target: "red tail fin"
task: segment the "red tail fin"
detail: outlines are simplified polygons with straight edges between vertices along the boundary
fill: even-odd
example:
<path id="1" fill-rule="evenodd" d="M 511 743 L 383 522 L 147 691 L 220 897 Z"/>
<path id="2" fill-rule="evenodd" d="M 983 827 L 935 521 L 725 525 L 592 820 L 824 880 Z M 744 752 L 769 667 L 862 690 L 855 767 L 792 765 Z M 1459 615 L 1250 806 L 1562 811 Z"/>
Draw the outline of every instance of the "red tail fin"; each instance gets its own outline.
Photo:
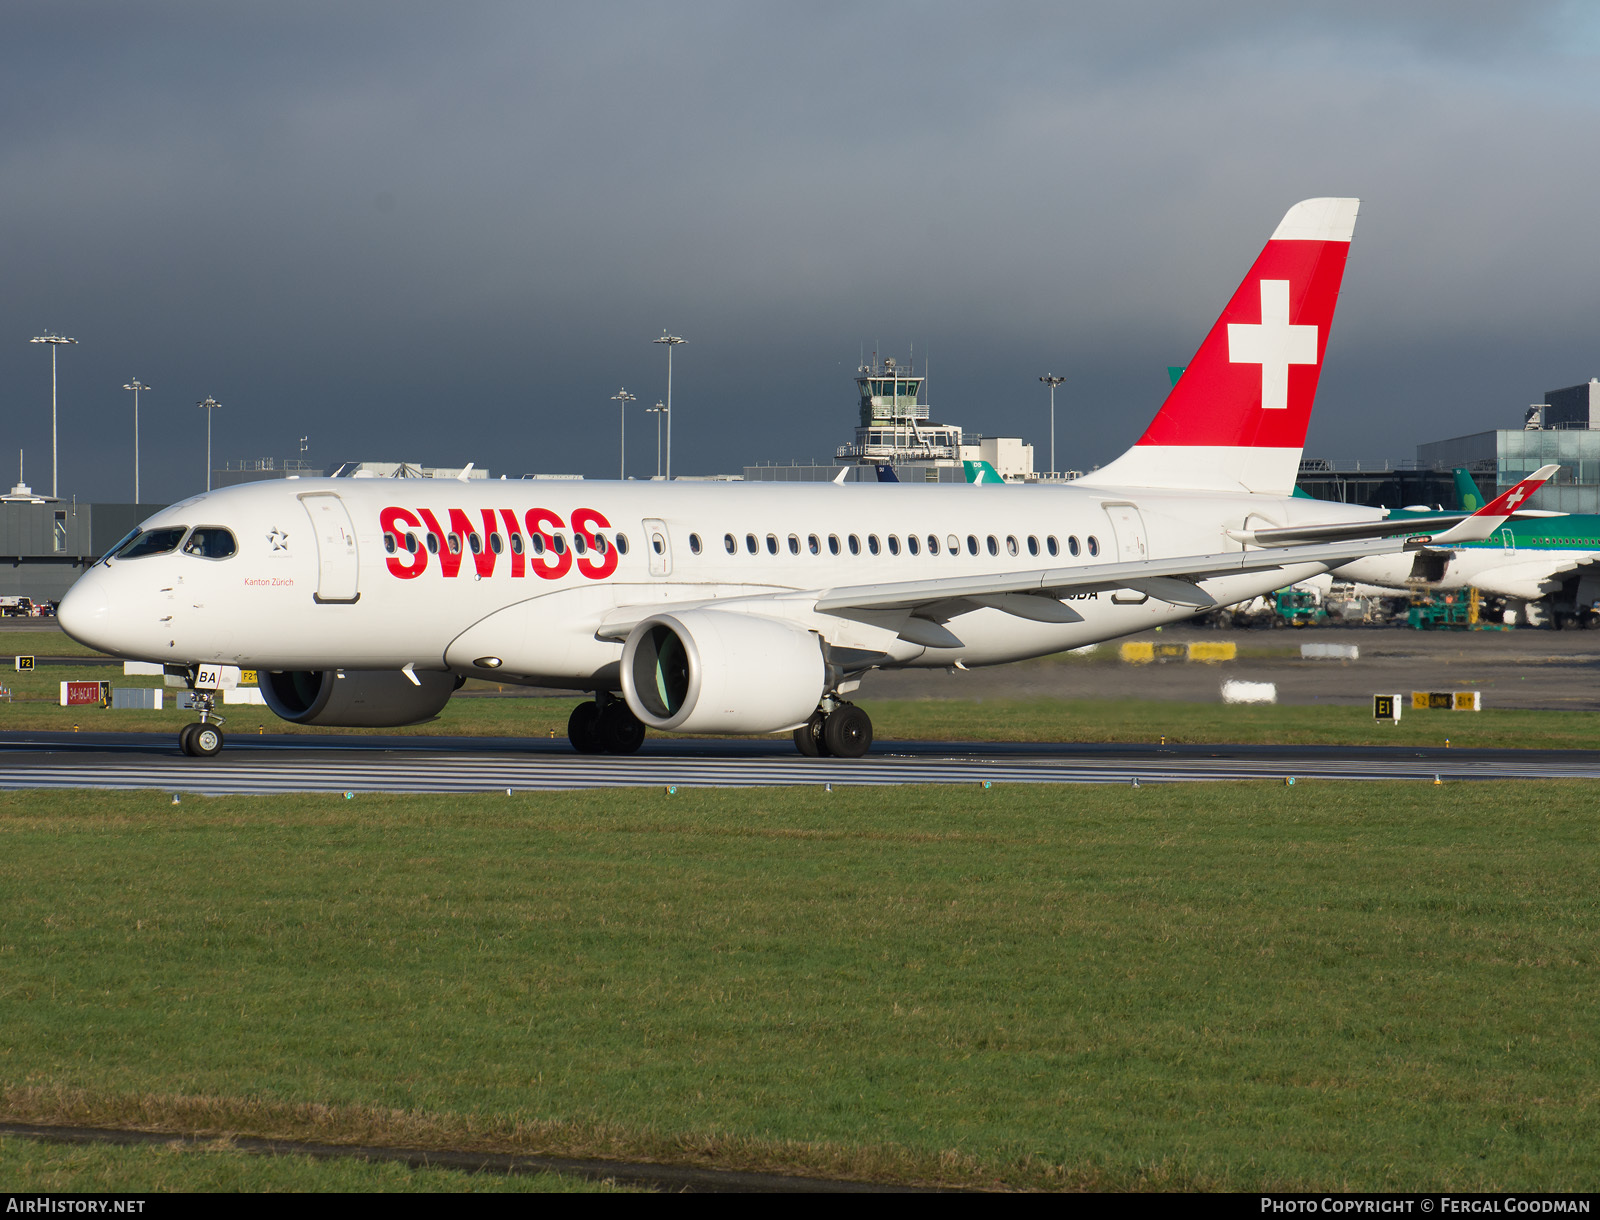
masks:
<path id="1" fill-rule="evenodd" d="M 1303 201 L 1288 211 L 1138 443 L 1118 460 L 1082 480 L 1090 484 L 1233 490 L 1288 495 L 1293 489 L 1358 208 L 1358 200 L 1326 198 Z"/>

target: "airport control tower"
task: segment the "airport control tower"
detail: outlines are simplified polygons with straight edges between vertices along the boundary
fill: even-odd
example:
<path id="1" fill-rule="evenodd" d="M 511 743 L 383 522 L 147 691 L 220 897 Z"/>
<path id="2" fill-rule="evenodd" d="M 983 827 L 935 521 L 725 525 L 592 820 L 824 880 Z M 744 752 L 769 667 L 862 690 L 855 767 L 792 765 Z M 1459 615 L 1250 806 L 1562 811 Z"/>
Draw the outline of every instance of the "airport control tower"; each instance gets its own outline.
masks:
<path id="1" fill-rule="evenodd" d="M 861 412 L 853 443 L 837 447 L 836 457 L 864 464 L 890 463 L 896 465 L 907 463 L 937 466 L 961 466 L 962 427 L 930 421 L 928 405 L 921 400 L 925 376 L 900 368 L 893 356 L 879 360 L 875 354 L 871 362 L 860 365 L 856 379 Z"/>

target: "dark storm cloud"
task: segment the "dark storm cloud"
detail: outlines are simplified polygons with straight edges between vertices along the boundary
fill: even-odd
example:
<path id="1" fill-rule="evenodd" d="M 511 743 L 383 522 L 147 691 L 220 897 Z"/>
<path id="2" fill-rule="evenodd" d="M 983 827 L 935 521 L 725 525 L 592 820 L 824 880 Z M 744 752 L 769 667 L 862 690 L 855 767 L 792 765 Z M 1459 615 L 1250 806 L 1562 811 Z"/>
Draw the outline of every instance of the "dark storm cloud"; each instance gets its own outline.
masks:
<path id="1" fill-rule="evenodd" d="M 1161 396 L 1164 364 L 1184 361 L 1286 206 L 1313 194 L 1358 194 L 1365 200 L 1310 447 L 1333 456 L 1406 457 L 1419 440 L 1508 422 L 1543 390 L 1600 372 L 1595 345 L 1595 24 L 1569 5 L 1172 5 L 1120 6 L 494 6 L 10 6 L 0 47 L 1 337 L 5 448 L 28 447 L 32 483 L 48 465 L 48 359 L 25 339 L 54 326 L 83 340 L 62 359 L 63 488 L 96 497 L 128 480 L 126 379 L 136 374 L 158 388 L 146 401 L 146 480 L 181 494 L 203 477 L 199 397 L 218 397 L 217 458 L 290 454 L 306 432 L 318 461 L 371 456 L 525 470 L 614 471 L 617 385 L 651 403 L 664 392 L 661 327 L 690 337 L 676 364 L 677 460 L 682 470 L 732 470 L 759 458 L 822 455 L 850 436 L 850 377 L 861 342 L 931 353 L 935 413 L 984 432 L 1044 436 L 1039 372 L 1062 372 L 1063 464 L 1103 462 L 1135 436 Z M 654 469 L 646 416 L 634 414 L 630 468 Z"/>

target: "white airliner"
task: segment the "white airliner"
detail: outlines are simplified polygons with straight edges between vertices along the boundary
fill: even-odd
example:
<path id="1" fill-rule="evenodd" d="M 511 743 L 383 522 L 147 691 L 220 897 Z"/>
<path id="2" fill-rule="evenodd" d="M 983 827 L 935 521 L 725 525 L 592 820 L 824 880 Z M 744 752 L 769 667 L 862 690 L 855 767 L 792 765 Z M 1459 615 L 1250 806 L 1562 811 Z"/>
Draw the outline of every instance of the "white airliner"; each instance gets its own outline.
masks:
<path id="1" fill-rule="evenodd" d="M 159 511 L 76 583 L 58 608 L 71 637 L 119 657 L 161 662 L 195 688 L 203 711 L 179 736 L 185 753 L 214 755 L 223 739 L 210 704 L 238 667 L 256 668 L 267 705 L 283 719 L 307 725 L 392 727 L 434 718 L 467 676 L 593 693 L 570 718 L 570 742 L 579 752 L 633 752 L 649 727 L 690 733 L 761 734 L 792 730 L 801 753 L 859 757 L 872 743 L 869 717 L 845 698 L 871 668 L 991 665 L 1046 654 L 1159 626 L 1290 584 L 1357 557 L 1422 545 L 1417 522 L 1371 520 L 1373 512 L 1291 497 L 1357 211 L 1356 199 L 1312 199 L 1290 208 L 1138 444 L 1105 468 L 1066 486 L 578 483 L 322 479 L 254 483 L 210 492 Z M 1509 512 L 1499 500 L 1474 515 L 1427 521 L 1434 543 L 1489 536 Z"/>

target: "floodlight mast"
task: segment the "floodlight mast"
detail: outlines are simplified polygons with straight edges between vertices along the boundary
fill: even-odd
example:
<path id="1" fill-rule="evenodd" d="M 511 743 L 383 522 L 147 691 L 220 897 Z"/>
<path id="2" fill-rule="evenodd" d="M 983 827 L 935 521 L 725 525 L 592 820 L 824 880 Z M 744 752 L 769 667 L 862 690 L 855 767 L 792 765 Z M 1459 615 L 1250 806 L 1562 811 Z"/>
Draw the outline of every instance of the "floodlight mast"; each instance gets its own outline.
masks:
<path id="1" fill-rule="evenodd" d="M 1050 464 L 1052 477 L 1057 473 L 1055 443 L 1055 417 L 1054 396 L 1056 387 L 1065 382 L 1064 377 L 1054 375 L 1040 376 L 1039 380 L 1049 386 L 1050 396 Z"/>
<path id="2" fill-rule="evenodd" d="M 671 411 L 672 389 L 672 353 L 675 346 L 688 341 L 680 337 L 670 335 L 664 330 L 660 338 L 653 340 L 654 343 L 666 345 L 668 354 L 668 371 L 666 408 L 667 414 L 665 479 L 671 481 L 671 440 L 672 418 Z"/>
<path id="3" fill-rule="evenodd" d="M 662 477 L 662 417 L 666 412 L 666 408 L 659 399 L 655 407 L 645 408 L 645 413 L 657 414 L 658 440 L 658 458 L 656 476 L 657 480 Z"/>
<path id="4" fill-rule="evenodd" d="M 222 404 L 209 396 L 204 400 L 197 402 L 197 407 L 205 410 L 207 425 L 206 474 L 206 492 L 211 491 L 212 459 L 212 415 L 215 409 L 220 408 Z"/>
<path id="5" fill-rule="evenodd" d="M 135 378 L 122 387 L 126 390 L 131 390 L 134 394 L 134 440 L 135 492 L 134 503 L 138 504 L 140 500 L 140 468 L 139 445 L 139 395 L 142 390 L 153 388 Z"/>
<path id="6" fill-rule="evenodd" d="M 621 453 L 619 468 L 619 480 L 625 480 L 625 421 L 626 407 L 628 403 L 636 400 L 636 396 L 629 393 L 624 388 L 620 388 L 618 394 L 612 396 L 612 400 L 619 402 L 620 437 Z"/>
<path id="7" fill-rule="evenodd" d="M 74 338 L 60 336 L 52 333 L 32 338 L 29 342 L 49 344 L 51 349 L 52 371 L 52 486 L 51 495 L 53 499 L 58 498 L 57 457 L 58 453 L 57 442 L 57 348 L 64 344 L 75 344 L 79 342 Z"/>

